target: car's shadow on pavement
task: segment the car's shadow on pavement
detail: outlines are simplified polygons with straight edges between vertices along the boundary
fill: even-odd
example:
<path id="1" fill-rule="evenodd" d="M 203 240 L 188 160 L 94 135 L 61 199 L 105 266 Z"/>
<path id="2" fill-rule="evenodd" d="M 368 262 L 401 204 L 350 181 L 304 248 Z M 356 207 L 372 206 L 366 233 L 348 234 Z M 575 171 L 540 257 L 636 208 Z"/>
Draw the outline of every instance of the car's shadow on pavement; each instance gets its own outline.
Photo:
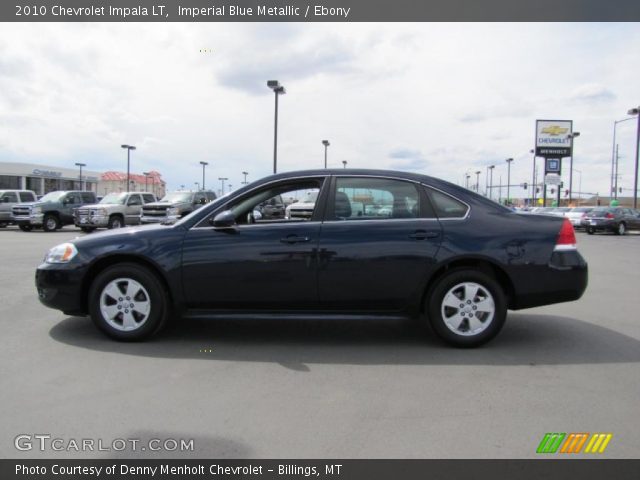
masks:
<path id="1" fill-rule="evenodd" d="M 137 343 L 123 343 L 110 340 L 100 333 L 88 318 L 68 317 L 50 329 L 50 337 L 62 343 L 91 350 L 147 357 L 193 359 L 217 361 L 275 362 L 292 369 L 305 371 L 313 364 L 400 365 L 554 365 L 640 362 L 640 340 L 597 325 L 566 317 L 511 313 L 503 330 L 496 339 L 482 347 L 474 349 L 457 349 L 445 345 L 415 322 L 408 321 L 352 320 L 186 320 L 174 322 L 159 335 L 148 341 Z"/>

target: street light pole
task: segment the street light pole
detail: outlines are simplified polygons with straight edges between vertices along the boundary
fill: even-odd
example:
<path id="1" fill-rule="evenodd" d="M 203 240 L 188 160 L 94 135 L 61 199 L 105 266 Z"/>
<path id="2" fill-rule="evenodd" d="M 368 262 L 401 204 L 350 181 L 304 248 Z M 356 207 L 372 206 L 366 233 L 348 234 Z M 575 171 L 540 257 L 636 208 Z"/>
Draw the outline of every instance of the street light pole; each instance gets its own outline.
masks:
<path id="1" fill-rule="evenodd" d="M 617 179 L 618 178 L 614 177 L 614 167 L 617 160 L 616 132 L 617 124 L 634 119 L 634 117 L 630 117 L 620 120 L 614 121 L 613 135 L 612 152 L 611 180 L 610 192 L 617 197 L 617 188 L 614 187 L 614 182 L 615 184 Z M 615 174 L 617 174 L 617 171 L 615 171 Z"/>
<path id="2" fill-rule="evenodd" d="M 488 167 L 490 171 L 489 196 L 489 198 L 492 199 L 492 192 L 493 184 L 492 180 L 493 174 L 493 170 L 495 167 L 495 165 L 491 165 Z"/>
<path id="3" fill-rule="evenodd" d="M 322 144 L 324 145 L 324 168 L 327 169 L 327 153 L 328 147 L 330 144 L 331 143 L 327 140 L 322 140 Z"/>
<path id="4" fill-rule="evenodd" d="M 469 189 L 469 182 L 470 174 L 466 173 L 465 176 L 466 181 L 465 186 L 465 188 Z"/>
<path id="5" fill-rule="evenodd" d="M 224 195 L 224 181 L 229 179 L 226 177 L 220 177 L 217 179 L 221 181 L 221 195 Z"/>
<path id="6" fill-rule="evenodd" d="M 627 111 L 628 115 L 633 115 L 637 116 L 637 132 L 636 145 L 635 166 L 634 179 L 633 202 L 633 208 L 636 209 L 637 207 L 638 181 L 638 174 L 640 151 L 640 106 Z"/>
<path id="7" fill-rule="evenodd" d="M 569 206 L 572 202 L 572 187 L 573 165 L 573 159 L 574 155 L 573 146 L 573 139 L 574 139 L 580 136 L 580 132 L 574 132 L 568 136 L 571 140 L 571 151 L 570 164 L 569 187 Z"/>
<path id="8" fill-rule="evenodd" d="M 510 166 L 512 161 L 513 163 L 513 158 L 507 158 L 506 161 L 508 165 L 508 169 L 507 188 L 507 203 L 510 203 Z"/>
<path id="9" fill-rule="evenodd" d="M 244 176 L 244 181 L 242 183 L 243 185 L 247 185 L 248 184 L 247 180 L 248 172 L 244 171 L 242 173 Z"/>
<path id="10" fill-rule="evenodd" d="M 84 163 L 75 163 L 75 165 L 79 167 L 79 177 L 80 189 L 85 192 L 85 188 L 83 187 L 82 172 L 82 168 L 87 165 Z"/>
<path id="11" fill-rule="evenodd" d="M 273 90 L 275 95 L 275 107 L 274 130 L 274 144 L 273 167 L 273 174 L 277 173 L 277 149 L 278 115 L 278 96 L 286 93 L 284 86 L 281 86 L 278 80 L 267 80 L 267 86 Z"/>
<path id="12" fill-rule="evenodd" d="M 535 149 L 531 149 L 529 154 L 532 154 L 533 160 L 532 177 L 532 181 L 531 185 L 532 185 L 531 207 L 535 207 L 536 187 L 536 162 Z"/>
<path id="13" fill-rule="evenodd" d="M 198 162 L 202 165 L 202 190 L 205 190 L 205 168 L 208 164 L 208 162 L 202 161 Z"/>
<path id="14" fill-rule="evenodd" d="M 479 178 L 481 171 L 479 170 L 475 172 L 476 176 L 476 188 L 475 186 L 476 193 L 479 193 Z"/>
<path id="15" fill-rule="evenodd" d="M 143 174 L 145 177 L 145 192 L 148 192 L 148 179 L 150 172 L 143 172 Z"/>
<path id="16" fill-rule="evenodd" d="M 127 149 L 127 184 L 126 182 L 127 187 L 127 191 L 129 191 L 130 185 L 130 154 L 131 150 L 135 150 L 136 148 L 137 147 L 130 145 L 124 144 L 120 146 L 122 147 L 120 148 Z"/>
<path id="17" fill-rule="evenodd" d="M 342 161 L 343 164 L 343 168 L 347 169 L 346 168 L 348 162 L 345 160 Z"/>

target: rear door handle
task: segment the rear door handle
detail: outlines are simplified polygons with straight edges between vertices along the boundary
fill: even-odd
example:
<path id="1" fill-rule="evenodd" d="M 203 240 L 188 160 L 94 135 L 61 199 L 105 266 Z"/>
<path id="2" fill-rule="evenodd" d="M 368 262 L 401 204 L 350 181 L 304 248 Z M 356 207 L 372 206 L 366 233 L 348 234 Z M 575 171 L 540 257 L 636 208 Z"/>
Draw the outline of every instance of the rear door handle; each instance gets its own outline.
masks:
<path id="1" fill-rule="evenodd" d="M 307 237 L 303 237 L 295 235 L 289 235 L 280 239 L 280 242 L 290 244 L 309 242 L 311 238 Z"/>
<path id="2" fill-rule="evenodd" d="M 419 230 L 409 235 L 409 239 L 421 240 L 434 238 L 438 237 L 441 233 L 434 231 L 427 231 Z"/>

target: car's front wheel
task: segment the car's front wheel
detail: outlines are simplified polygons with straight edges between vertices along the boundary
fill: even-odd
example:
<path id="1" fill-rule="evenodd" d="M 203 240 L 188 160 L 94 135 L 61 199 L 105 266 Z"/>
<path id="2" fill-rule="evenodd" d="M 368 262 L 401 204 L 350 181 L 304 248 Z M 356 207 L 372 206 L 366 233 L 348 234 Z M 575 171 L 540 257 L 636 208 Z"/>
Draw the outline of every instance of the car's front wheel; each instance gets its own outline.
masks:
<path id="1" fill-rule="evenodd" d="M 106 269 L 97 276 L 90 289 L 89 296 L 90 314 L 92 319 L 99 329 L 114 339 L 126 341 L 135 341 L 144 339 L 156 333 L 164 324 L 169 314 L 169 305 L 168 296 L 162 283 L 151 271 L 144 267 L 133 263 L 121 263 Z"/>
<path id="2" fill-rule="evenodd" d="M 501 286 L 489 275 L 480 271 L 463 268 L 458 268 L 450 271 L 442 276 L 431 290 L 427 302 L 427 317 L 431 326 L 438 336 L 450 344 L 461 347 L 475 347 L 487 342 L 497 335 L 504 325 L 507 309 L 505 295 Z"/>
<path id="3" fill-rule="evenodd" d="M 117 215 L 112 215 L 109 219 L 108 224 L 108 228 L 110 229 L 121 228 L 125 225 L 123 225 L 123 221 L 121 217 Z"/>
<path id="4" fill-rule="evenodd" d="M 56 215 L 50 214 L 45 214 L 43 221 L 43 230 L 46 232 L 51 232 L 61 228 L 61 223 L 59 219 Z"/>
<path id="5" fill-rule="evenodd" d="M 619 223 L 615 231 L 616 234 L 619 235 L 625 235 L 626 233 L 626 226 L 624 222 L 620 222 L 622 223 Z"/>

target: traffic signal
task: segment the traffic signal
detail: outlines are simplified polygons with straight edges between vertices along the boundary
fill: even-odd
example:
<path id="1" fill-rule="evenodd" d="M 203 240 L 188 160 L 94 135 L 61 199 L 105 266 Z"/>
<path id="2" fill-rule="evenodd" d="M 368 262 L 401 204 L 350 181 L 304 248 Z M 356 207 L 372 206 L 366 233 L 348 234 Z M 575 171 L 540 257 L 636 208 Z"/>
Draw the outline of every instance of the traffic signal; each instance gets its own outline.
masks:
<path id="1" fill-rule="evenodd" d="M 569 191 L 567 188 L 565 191 L 565 197 L 568 197 L 569 195 Z"/>
<path id="2" fill-rule="evenodd" d="M 552 196 L 555 192 L 555 189 L 553 188 L 552 189 L 551 187 L 550 192 Z"/>
<path id="3" fill-rule="evenodd" d="M 528 183 L 526 182 L 525 181 L 523 187 L 526 191 L 528 187 Z"/>
<path id="4" fill-rule="evenodd" d="M 538 187 L 536 187 L 536 193 L 540 193 L 540 188 Z"/>
<path id="5" fill-rule="evenodd" d="M 619 187 L 619 193 L 622 193 L 622 187 Z"/>

